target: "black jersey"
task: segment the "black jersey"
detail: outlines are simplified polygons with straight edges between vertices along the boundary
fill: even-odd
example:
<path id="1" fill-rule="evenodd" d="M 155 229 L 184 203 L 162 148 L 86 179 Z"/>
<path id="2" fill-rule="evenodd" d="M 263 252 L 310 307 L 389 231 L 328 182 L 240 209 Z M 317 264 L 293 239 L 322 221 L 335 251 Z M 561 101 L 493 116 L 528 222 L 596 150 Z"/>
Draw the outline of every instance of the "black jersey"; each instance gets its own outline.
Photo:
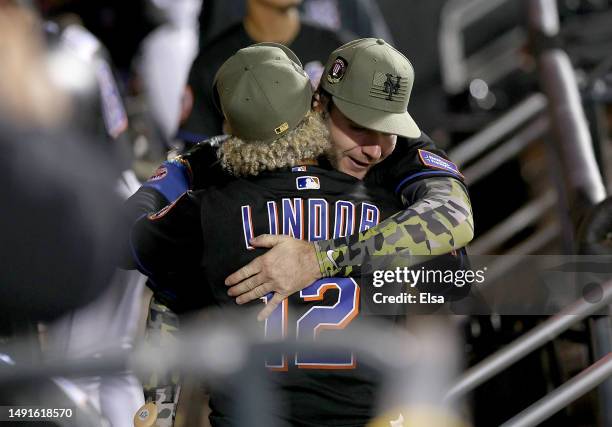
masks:
<path id="1" fill-rule="evenodd" d="M 413 139 L 398 137 L 395 148 L 389 157 L 369 171 L 365 178 L 366 182 L 381 186 L 398 194 L 408 185 L 422 179 L 434 177 L 451 177 L 463 182 L 463 176 L 456 165 L 451 161 L 443 150 L 437 147 L 434 142 L 423 132 L 420 137 Z"/>
<path id="2" fill-rule="evenodd" d="M 210 298 L 220 307 L 235 307 L 233 299 L 227 295 L 227 287 L 223 284 L 225 277 L 264 252 L 250 248 L 249 239 L 261 233 L 284 234 L 307 240 L 317 240 L 346 236 L 372 227 L 401 208 L 393 193 L 366 184 L 348 175 L 311 166 L 301 166 L 248 179 L 238 179 L 224 185 L 186 194 L 161 211 L 139 221 L 133 229 L 132 238 L 134 252 L 144 272 L 154 277 L 157 272 L 175 272 L 196 266 L 203 270 L 207 281 L 199 283 L 210 288 Z M 376 386 L 374 371 L 363 365 L 350 352 L 330 355 L 310 354 L 279 355 L 266 362 L 270 368 L 280 371 L 271 373 L 274 381 L 285 391 L 282 401 L 293 425 L 364 425 L 372 415 Z M 291 297 L 274 312 L 265 324 L 268 337 L 288 336 L 314 337 L 321 328 L 323 334 L 337 334 L 360 322 L 360 278 L 327 278 L 318 281 Z M 211 401 L 212 419 L 224 426 L 226 402 L 213 394 Z M 258 300 L 251 305 L 264 304 Z"/>
<path id="3" fill-rule="evenodd" d="M 394 191 L 398 196 L 406 188 L 411 187 L 413 193 L 420 181 L 426 178 L 439 177 L 452 177 L 462 181 L 463 177 L 452 162 L 448 161 L 445 152 L 437 147 L 427 135 L 423 134 L 419 138 L 411 139 L 400 138 L 393 153 L 386 159 L 375 167 L 366 175 L 365 182 L 369 185 L 381 186 L 388 192 Z M 190 285 L 190 277 L 198 275 L 194 272 L 187 272 L 182 268 L 180 272 L 166 273 L 165 278 L 158 274 L 157 280 L 150 280 L 147 285 L 155 292 L 157 299 L 178 313 L 186 312 L 197 308 L 199 301 L 211 301 L 202 293 L 209 288 L 194 287 Z M 226 181 L 234 179 L 221 170 L 216 153 L 218 143 L 212 144 L 208 141 L 203 141 L 195 146 L 181 157 L 189 168 L 189 190 L 199 190 L 213 186 L 222 186 Z M 143 214 L 159 210 L 169 202 L 158 190 L 143 186 L 127 201 L 125 210 L 128 217 L 128 222 L 132 223 Z M 405 207 L 417 201 L 404 194 Z M 125 264 L 133 269 L 131 254 Z M 164 285 L 165 281 L 175 282 L 172 287 Z M 325 159 L 320 159 L 321 164 L 327 163 Z M 327 164 L 327 168 L 331 169 L 331 165 Z"/>

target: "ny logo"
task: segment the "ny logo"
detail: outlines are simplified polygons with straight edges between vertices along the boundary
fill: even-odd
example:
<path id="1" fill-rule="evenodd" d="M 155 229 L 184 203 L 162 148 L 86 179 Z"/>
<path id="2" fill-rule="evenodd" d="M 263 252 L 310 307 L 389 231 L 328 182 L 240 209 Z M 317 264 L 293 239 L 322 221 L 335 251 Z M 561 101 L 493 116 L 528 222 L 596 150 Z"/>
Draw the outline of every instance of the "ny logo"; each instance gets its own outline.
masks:
<path id="1" fill-rule="evenodd" d="M 386 73 L 386 80 L 384 83 L 384 92 L 388 94 L 387 100 L 392 100 L 392 96 L 399 93 L 401 76 L 393 76 L 392 74 Z M 395 77 L 395 81 L 393 80 Z"/>

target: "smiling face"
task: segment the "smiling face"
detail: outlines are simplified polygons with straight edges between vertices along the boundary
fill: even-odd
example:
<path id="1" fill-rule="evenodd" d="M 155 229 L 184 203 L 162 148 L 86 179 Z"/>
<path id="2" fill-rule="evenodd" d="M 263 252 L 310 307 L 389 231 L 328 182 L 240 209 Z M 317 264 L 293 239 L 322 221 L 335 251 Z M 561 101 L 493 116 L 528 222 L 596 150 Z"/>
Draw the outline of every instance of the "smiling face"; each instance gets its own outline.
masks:
<path id="1" fill-rule="evenodd" d="M 383 133 L 365 128 L 355 123 L 346 117 L 336 106 L 332 107 L 327 119 L 332 146 L 328 156 L 330 161 L 335 169 L 359 179 L 363 179 L 371 167 L 381 162 L 393 152 L 398 136 Z"/>

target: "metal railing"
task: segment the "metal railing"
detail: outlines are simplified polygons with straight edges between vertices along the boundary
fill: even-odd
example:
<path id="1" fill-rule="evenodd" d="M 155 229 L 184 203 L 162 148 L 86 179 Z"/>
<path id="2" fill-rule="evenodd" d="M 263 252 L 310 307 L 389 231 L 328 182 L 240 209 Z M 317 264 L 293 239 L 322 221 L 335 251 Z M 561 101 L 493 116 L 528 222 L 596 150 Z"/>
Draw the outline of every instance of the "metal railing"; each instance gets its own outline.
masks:
<path id="1" fill-rule="evenodd" d="M 535 223 L 558 203 L 557 216 L 559 223 L 551 223 L 505 253 L 514 255 L 533 253 L 562 234 L 565 249 L 572 252 L 577 248 L 573 231 L 580 215 L 606 198 L 605 186 L 594 156 L 593 148 L 573 69 L 566 53 L 546 41 L 556 37 L 560 28 L 555 0 L 528 0 L 528 19 L 530 30 L 543 48 L 537 52 L 538 68 L 543 94 L 533 94 L 482 131 L 467 140 L 448 154 L 461 165 L 470 164 L 465 170 L 467 184 L 472 184 L 482 179 L 503 163 L 517 156 L 520 152 L 549 131 L 552 137 L 549 153 L 555 157 L 549 159 L 553 173 L 553 190 L 532 201 L 475 241 L 471 247 L 477 253 L 486 253 L 524 228 Z M 604 425 L 612 425 L 612 380 L 608 379 L 612 373 L 612 362 L 610 354 L 611 329 L 609 316 L 601 316 L 592 319 L 594 340 L 592 344 L 597 362 L 577 376 L 508 421 L 505 426 L 529 426 L 536 425 L 600 384 L 601 420 Z M 604 297 L 596 304 L 580 301 L 528 332 L 506 347 L 468 370 L 450 390 L 448 399 L 456 399 L 488 380 L 572 326 L 612 304 L 612 281 L 604 284 Z M 508 257 L 509 261 L 490 268 L 503 274 L 512 270 L 514 257 Z M 519 127 L 523 127 L 516 134 L 503 142 L 498 142 Z M 539 117 L 546 109 L 548 115 Z"/>
<path id="2" fill-rule="evenodd" d="M 465 54 L 464 43 L 464 29 L 506 3 L 514 0 L 451 0 L 445 4 L 442 10 L 440 22 L 439 47 L 441 55 L 441 70 L 444 87 L 447 92 L 453 94 L 461 92 L 467 85 L 470 79 L 477 75 L 492 83 L 517 68 L 518 60 L 518 52 L 526 37 L 522 29 L 516 27 L 500 36 L 478 53 L 469 56 Z M 494 54 L 495 60 L 491 62 L 491 54 Z"/>
<path id="3" fill-rule="evenodd" d="M 464 395 L 521 359 L 536 349 L 555 338 L 574 324 L 598 312 L 612 303 L 612 280 L 602 285 L 603 296 L 596 304 L 583 299 L 579 300 L 561 312 L 529 331 L 509 345 L 490 356 L 465 372 L 449 391 L 447 398 L 454 399 Z"/>
<path id="4" fill-rule="evenodd" d="M 572 402 L 597 386 L 612 376 L 612 354 L 608 354 L 586 369 L 566 383 L 514 417 L 503 424 L 502 427 L 525 427 L 534 426 L 539 424 Z"/>
<path id="5" fill-rule="evenodd" d="M 545 111 L 547 104 L 546 97 L 540 93 L 536 93 L 529 96 L 498 119 L 481 131 L 459 144 L 456 148 L 449 151 L 449 155 L 458 165 L 462 166 L 472 161 L 497 143 L 504 137 L 528 121 Z"/>
<path id="6" fill-rule="evenodd" d="M 478 238 L 470 247 L 471 251 L 478 254 L 488 254 L 502 242 L 506 241 L 515 234 L 517 230 L 521 230 L 541 219 L 542 215 L 553 207 L 556 203 L 556 195 L 554 191 L 549 191 L 540 197 L 528 203 L 511 215 L 505 220 L 497 225 L 492 229 Z M 521 253 L 530 253 L 533 251 L 522 251 Z"/>
<path id="7" fill-rule="evenodd" d="M 571 223 L 576 229 L 581 214 L 606 198 L 606 191 L 600 171 L 596 161 L 591 137 L 582 105 L 574 71 L 566 52 L 554 47 L 544 47 L 538 56 L 538 65 L 542 87 L 549 100 L 549 112 L 556 142 L 554 146 L 557 150 L 564 175 L 557 181 L 565 184 L 559 189 L 560 194 L 568 196 L 565 223 Z M 529 24 L 534 36 L 544 40 L 557 36 L 560 28 L 556 0 L 529 0 Z M 610 344 L 612 333 L 612 326 L 608 315 L 591 321 L 594 332 L 593 347 L 596 351 L 595 358 L 604 357 L 612 351 Z M 601 420 L 605 426 L 612 424 L 612 380 L 607 380 L 599 389 L 601 412 Z M 547 46 L 555 46 L 552 42 Z"/>

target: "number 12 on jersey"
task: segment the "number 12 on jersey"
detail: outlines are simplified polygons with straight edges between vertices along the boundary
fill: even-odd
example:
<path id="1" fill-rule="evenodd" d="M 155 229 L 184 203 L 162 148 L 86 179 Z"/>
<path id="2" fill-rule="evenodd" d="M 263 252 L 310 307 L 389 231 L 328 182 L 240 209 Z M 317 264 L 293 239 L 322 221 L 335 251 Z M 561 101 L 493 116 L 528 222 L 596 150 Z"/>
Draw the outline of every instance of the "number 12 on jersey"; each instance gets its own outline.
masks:
<path id="1" fill-rule="evenodd" d="M 357 283 L 351 278 L 327 278 L 318 280 L 300 292 L 300 296 L 305 302 L 322 301 L 326 292 L 332 289 L 338 289 L 338 296 L 336 302 L 330 306 L 313 306 L 296 321 L 296 337 L 300 340 L 315 340 L 319 334 L 326 330 L 342 330 L 359 314 L 360 294 L 360 289 Z M 353 353 L 323 354 L 304 351 L 295 354 L 295 365 L 302 369 L 353 369 L 356 365 Z M 286 298 L 272 313 L 265 323 L 265 334 L 268 339 L 283 339 L 287 337 L 288 319 L 288 301 Z M 288 355 L 280 354 L 276 357 L 269 357 L 266 362 L 266 366 L 274 370 L 288 370 Z M 272 293 L 262 298 L 266 303 L 271 299 Z"/>

